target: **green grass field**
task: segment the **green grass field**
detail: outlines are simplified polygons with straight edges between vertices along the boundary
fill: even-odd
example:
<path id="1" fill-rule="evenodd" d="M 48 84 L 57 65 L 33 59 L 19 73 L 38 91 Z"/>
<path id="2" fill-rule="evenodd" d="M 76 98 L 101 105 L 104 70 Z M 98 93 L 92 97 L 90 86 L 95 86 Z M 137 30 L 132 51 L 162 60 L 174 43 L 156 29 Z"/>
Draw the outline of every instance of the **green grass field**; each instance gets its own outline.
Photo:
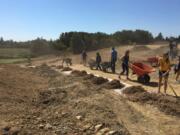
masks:
<path id="1" fill-rule="evenodd" d="M 15 64 L 23 62 L 27 62 L 27 59 L 25 58 L 19 58 L 15 59 L 16 58 L 12 59 L 0 59 L 0 64 Z"/>
<path id="2" fill-rule="evenodd" d="M 20 58 L 28 58 L 26 57 L 30 54 L 30 50 L 29 49 L 19 48 L 0 48 L 0 58 L 4 59 L 11 58 L 9 59 L 13 58 L 17 58 L 15 59 Z"/>
<path id="3" fill-rule="evenodd" d="M 21 48 L 0 48 L 0 64 L 12 64 L 16 63 L 25 62 L 27 61 L 27 57 L 30 55 L 30 51 L 29 49 Z"/>

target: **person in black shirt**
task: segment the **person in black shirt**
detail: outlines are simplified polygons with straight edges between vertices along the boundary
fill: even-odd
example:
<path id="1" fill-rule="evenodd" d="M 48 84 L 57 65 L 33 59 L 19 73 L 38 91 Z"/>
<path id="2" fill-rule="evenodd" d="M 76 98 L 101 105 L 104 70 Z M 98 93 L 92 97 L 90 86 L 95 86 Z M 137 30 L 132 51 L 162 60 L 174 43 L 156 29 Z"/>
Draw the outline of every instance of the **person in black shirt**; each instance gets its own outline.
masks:
<path id="1" fill-rule="evenodd" d="M 83 65 L 86 66 L 87 56 L 87 54 L 85 50 L 83 50 L 82 55 L 81 53 L 82 57 Z"/>
<path id="2" fill-rule="evenodd" d="M 111 54 L 111 68 L 113 73 L 115 73 L 116 67 L 117 56 L 117 52 L 113 46 Z"/>
<path id="3" fill-rule="evenodd" d="M 98 51 L 96 54 L 96 67 L 97 71 L 98 69 L 102 70 L 101 68 L 101 64 L 100 66 L 102 60 L 101 57 L 100 53 Z"/>
<path id="4" fill-rule="evenodd" d="M 129 53 L 130 53 L 128 49 L 125 53 L 125 55 L 121 58 L 122 62 L 122 67 L 123 71 L 119 74 L 122 75 L 126 72 L 126 76 L 128 80 L 129 78 Z"/>

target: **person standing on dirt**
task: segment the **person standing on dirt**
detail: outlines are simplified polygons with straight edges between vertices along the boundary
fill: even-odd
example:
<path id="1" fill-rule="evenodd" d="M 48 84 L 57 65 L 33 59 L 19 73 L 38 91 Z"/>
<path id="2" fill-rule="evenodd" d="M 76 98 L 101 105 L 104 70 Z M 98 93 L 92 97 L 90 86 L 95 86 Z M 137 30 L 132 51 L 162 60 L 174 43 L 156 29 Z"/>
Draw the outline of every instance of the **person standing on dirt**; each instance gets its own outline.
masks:
<path id="1" fill-rule="evenodd" d="M 87 54 L 85 50 L 83 50 L 82 55 L 82 57 L 83 65 L 86 66 L 87 58 Z"/>
<path id="2" fill-rule="evenodd" d="M 170 51 L 169 52 L 170 58 L 173 59 L 173 46 L 174 46 L 172 41 L 170 41 L 169 46 Z"/>
<path id="3" fill-rule="evenodd" d="M 169 58 L 168 53 L 164 53 L 166 54 L 163 54 L 163 57 L 159 59 L 159 84 L 158 93 L 160 93 L 160 91 L 163 78 L 164 80 L 164 91 L 165 95 L 166 93 L 168 82 L 169 73 L 171 69 L 171 66 Z"/>
<path id="4" fill-rule="evenodd" d="M 98 51 L 96 54 L 96 70 L 101 69 L 99 70 L 103 70 L 101 68 L 101 64 L 100 66 L 102 60 L 101 57 L 100 53 Z"/>
<path id="5" fill-rule="evenodd" d="M 125 54 L 121 59 L 122 63 L 122 67 L 123 71 L 119 74 L 122 75 L 126 72 L 126 76 L 128 80 L 129 78 L 129 55 L 130 51 L 128 49 L 125 53 Z M 119 77 L 120 77 L 120 76 L 119 75 Z"/>
<path id="6" fill-rule="evenodd" d="M 117 56 L 117 52 L 113 46 L 111 56 L 111 68 L 113 73 L 115 73 L 115 67 L 116 69 L 115 65 L 116 67 Z"/>
<path id="7" fill-rule="evenodd" d="M 180 57 L 179 55 L 179 60 L 177 65 L 175 67 L 176 80 L 177 81 L 178 81 L 180 74 Z"/>

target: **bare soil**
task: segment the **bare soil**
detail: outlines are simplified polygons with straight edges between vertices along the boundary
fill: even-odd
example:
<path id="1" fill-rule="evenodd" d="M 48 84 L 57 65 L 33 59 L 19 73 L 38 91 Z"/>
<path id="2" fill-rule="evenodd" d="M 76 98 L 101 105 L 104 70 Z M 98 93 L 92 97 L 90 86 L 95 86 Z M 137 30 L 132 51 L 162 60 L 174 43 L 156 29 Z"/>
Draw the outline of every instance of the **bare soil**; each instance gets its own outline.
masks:
<path id="1" fill-rule="evenodd" d="M 0 114 L 0 120 L 1 132 L 5 134 L 5 133 L 10 134 L 14 128 L 19 129 L 16 130 L 17 134 L 21 134 L 25 135 L 30 134 L 48 134 L 46 135 L 57 134 L 59 135 L 64 134 L 94 134 L 99 132 L 105 133 L 109 133 L 127 135 L 130 133 L 126 128 L 121 122 L 117 120 L 117 116 L 111 109 L 109 105 L 103 103 L 105 99 L 102 100 L 106 94 L 105 90 L 100 87 L 94 87 L 91 82 L 87 81 L 82 81 L 81 77 L 65 76 L 53 70 L 49 67 L 44 64 L 33 69 L 24 69 L 14 66 L 1 66 L 1 73 L 0 102 L 1 107 Z M 98 129 L 98 124 L 100 126 Z"/>
<path id="2" fill-rule="evenodd" d="M 126 80 L 123 75 L 119 83 L 118 74 L 110 74 L 99 71 L 93 70 L 78 64 L 80 61 L 80 55 L 72 55 L 73 60 L 72 75 L 65 75 L 60 73 L 63 67 L 56 68 L 60 65 L 60 61 L 54 57 L 45 57 L 32 62 L 32 64 L 38 66 L 35 68 L 20 68 L 19 66 L 11 65 L 0 65 L 0 134 L 4 133 L 12 135 L 14 134 L 23 135 L 94 135 L 92 134 L 100 135 L 113 134 L 126 135 L 130 134 L 135 135 L 180 135 L 179 99 L 171 96 L 152 94 L 157 88 L 157 72 L 151 74 L 151 81 L 150 85 L 143 85 L 136 82 L 136 76 L 130 76 L 131 80 Z M 161 46 L 152 45 L 147 51 L 131 51 L 131 59 L 145 59 L 150 56 L 163 53 Z M 113 89 L 120 86 L 122 81 L 134 86 L 141 85 L 141 87 L 134 87 L 128 90 L 126 90 L 124 95 L 120 95 L 113 90 Z M 98 84 L 93 83 L 94 78 L 98 78 L 92 74 L 102 76 L 103 80 L 106 78 L 116 79 L 115 81 Z M 110 49 L 103 49 L 98 51 L 102 54 L 103 61 L 109 60 Z M 179 96 L 180 85 L 173 82 L 174 76 L 170 74 L 169 80 Z M 133 48 L 133 46 L 125 46 L 117 48 L 119 57 L 124 54 L 125 50 Z M 95 57 L 96 51 L 88 53 L 88 58 Z M 120 69 L 120 64 L 117 62 L 117 69 Z M 168 88 L 168 94 L 172 94 L 170 90 Z M 152 92 L 148 94 L 146 91 Z"/>
<path id="3" fill-rule="evenodd" d="M 169 95 L 165 96 L 161 94 L 150 93 L 146 91 L 141 87 L 131 87 L 124 90 L 123 93 L 127 95 L 127 97 L 130 101 L 143 103 L 145 104 L 147 103 L 155 106 L 161 111 L 167 113 L 165 114 L 174 115 L 180 117 L 180 98 L 178 97 L 174 97 Z"/>

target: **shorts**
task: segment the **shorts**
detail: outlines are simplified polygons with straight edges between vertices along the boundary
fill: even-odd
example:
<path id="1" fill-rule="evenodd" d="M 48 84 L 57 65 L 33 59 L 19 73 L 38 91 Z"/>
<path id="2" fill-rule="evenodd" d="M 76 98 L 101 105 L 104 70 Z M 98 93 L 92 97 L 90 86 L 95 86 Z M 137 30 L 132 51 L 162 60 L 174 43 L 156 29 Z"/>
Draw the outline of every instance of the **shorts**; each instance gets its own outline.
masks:
<path id="1" fill-rule="evenodd" d="M 169 73 L 166 73 L 168 71 L 159 71 L 159 77 L 167 77 L 169 76 Z M 167 74 L 164 76 L 163 76 L 165 73 Z"/>

